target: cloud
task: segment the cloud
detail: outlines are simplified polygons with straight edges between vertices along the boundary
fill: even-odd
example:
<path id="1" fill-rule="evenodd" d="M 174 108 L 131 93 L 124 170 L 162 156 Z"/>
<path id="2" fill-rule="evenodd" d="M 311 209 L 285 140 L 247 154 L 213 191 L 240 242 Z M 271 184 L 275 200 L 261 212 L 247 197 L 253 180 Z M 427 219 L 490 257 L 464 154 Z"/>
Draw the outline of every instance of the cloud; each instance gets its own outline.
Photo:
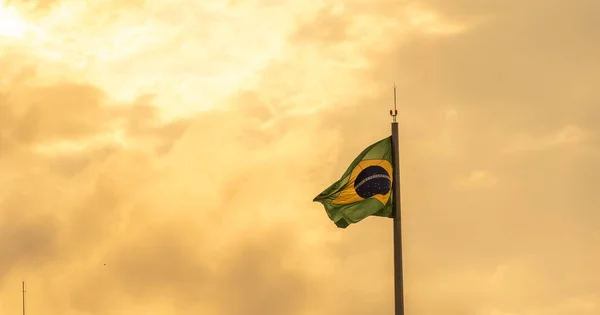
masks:
<path id="1" fill-rule="evenodd" d="M 102 8 L 67 1 L 48 5 L 46 11 L 17 11 L 33 30 L 22 38 L 1 39 L 0 67 L 8 73 L 0 81 L 0 304 L 7 312 L 20 309 L 19 281 L 26 279 L 28 308 L 63 314 L 149 313 L 270 314 L 356 314 L 393 312 L 391 220 L 373 217 L 345 230 L 336 229 L 312 197 L 338 177 L 362 148 L 388 135 L 393 81 L 397 81 L 400 116 L 405 276 L 407 314 L 596 314 L 599 294 L 596 249 L 598 242 L 598 129 L 596 123 L 598 94 L 593 87 L 598 76 L 592 2 L 477 3 L 466 0 L 455 2 L 434 1 L 397 3 L 352 1 L 336 4 L 279 2 L 270 4 L 252 2 L 192 4 L 179 8 L 156 1 L 121 6 L 111 2 Z M 128 14 L 112 16 L 116 6 Z M 79 12 L 62 19 L 60 12 Z M 506 152 L 516 142 L 519 151 Z"/>
<path id="2" fill-rule="evenodd" d="M 231 111 L 205 114 L 183 121 L 161 122 L 150 97 L 142 97 L 132 104 L 117 106 L 97 88 L 67 83 L 58 83 L 52 86 L 29 85 L 21 91 L 13 89 L 1 108 L 12 114 L 2 128 L 7 142 L 15 146 L 10 152 L 4 146 L 2 152 L 3 170 L 8 170 L 17 157 L 28 167 L 4 174 L 5 197 L 2 213 L 20 212 L 23 206 L 36 220 L 23 222 L 7 216 L 3 221 L 12 226 L 6 237 L 14 236 L 37 245 L 21 253 L 6 246 L 7 265 L 3 271 L 28 259 L 34 259 L 36 273 L 49 272 L 65 278 L 63 284 L 46 284 L 49 291 L 66 290 L 66 297 L 58 297 L 54 307 L 74 311 L 101 312 L 143 302 L 163 294 L 178 296 L 176 304 L 197 310 L 217 308 L 224 313 L 238 314 L 246 309 L 259 309 L 274 296 L 279 296 L 280 306 L 273 304 L 270 313 L 302 309 L 309 284 L 296 264 L 310 266 L 312 259 L 294 258 L 284 252 L 297 237 L 281 237 L 280 226 L 293 208 L 280 207 L 292 200 L 303 203 L 303 194 L 276 192 L 281 182 L 292 177 L 300 180 L 296 187 L 306 187 L 302 168 L 286 169 L 291 157 L 303 152 L 307 159 L 304 163 L 317 163 L 310 154 L 324 155 L 310 146 L 311 133 L 307 124 L 291 117 L 265 129 L 251 119 L 255 116 L 259 122 L 269 117 L 261 103 L 250 105 L 243 115 Z M 122 144 L 114 138 L 95 144 L 97 136 L 118 131 L 122 136 Z M 281 124 L 296 128 L 303 126 L 305 133 L 297 135 L 289 129 L 273 138 L 273 133 L 282 128 Z M 256 200 L 248 213 L 245 199 L 265 193 L 265 200 Z M 239 244 L 239 232 L 259 233 L 256 240 L 248 239 Z M 248 151 L 262 135 L 270 141 L 258 145 L 265 149 Z M 228 310 L 229 301 L 224 297 L 233 295 L 239 301 Z M 195 304 L 198 294 L 210 296 L 204 303 Z M 26 187 L 32 187 L 30 194 L 14 201 Z M 283 268 L 280 264 L 285 259 L 295 259 L 290 267 Z M 165 143 L 172 143 L 168 150 L 154 151 Z M 274 248 L 274 239 L 289 240 Z M 126 294 L 124 299 L 115 298 L 114 291 Z M 33 204 L 23 203 L 22 198 L 38 201 Z M 181 296 L 177 292 L 182 286 L 188 293 Z M 94 284 L 90 292 L 85 290 L 87 283 Z M 216 234 L 221 234 L 221 242 L 214 242 Z M 26 248 L 27 244 L 16 243 L 16 248 Z M 40 217 L 46 210 L 51 219 Z M 29 279 L 37 279 L 31 272 L 27 272 Z M 306 195 L 315 190 L 303 188 Z M 270 213 L 278 206 L 280 214 Z M 266 225 L 247 225 L 254 221 Z M 52 188 L 53 193 L 38 193 Z M 26 233 L 31 233 L 31 239 L 22 237 Z M 297 252 L 315 252 L 305 248 Z M 72 142 L 72 146 L 59 144 Z"/>
<path id="3" fill-rule="evenodd" d="M 486 187 L 491 186 L 497 184 L 498 180 L 494 175 L 487 171 L 483 170 L 478 170 L 480 171 L 475 171 L 471 172 L 469 176 L 462 178 L 457 181 L 457 184 L 462 187 L 468 189 L 473 188 Z"/>
<path id="4" fill-rule="evenodd" d="M 538 139 L 534 139 L 531 135 L 525 134 L 521 134 L 507 149 L 508 153 L 531 150 L 541 150 L 550 149 L 558 147 L 562 147 L 579 143 L 590 137 L 589 133 L 576 126 L 568 125 L 560 130 L 552 134 L 541 137 Z"/>

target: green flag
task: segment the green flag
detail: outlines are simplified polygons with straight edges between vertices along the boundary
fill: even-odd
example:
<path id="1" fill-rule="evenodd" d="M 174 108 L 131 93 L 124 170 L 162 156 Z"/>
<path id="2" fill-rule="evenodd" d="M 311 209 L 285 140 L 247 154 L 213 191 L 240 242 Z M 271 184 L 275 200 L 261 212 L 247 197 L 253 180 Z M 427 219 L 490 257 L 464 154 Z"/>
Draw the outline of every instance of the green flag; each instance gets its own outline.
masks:
<path id="1" fill-rule="evenodd" d="M 371 145 L 358 155 L 340 179 L 312 200 L 322 203 L 330 219 L 340 228 L 345 228 L 350 224 L 358 222 L 369 216 L 393 217 L 391 192 L 392 188 L 392 138 L 388 137 Z"/>

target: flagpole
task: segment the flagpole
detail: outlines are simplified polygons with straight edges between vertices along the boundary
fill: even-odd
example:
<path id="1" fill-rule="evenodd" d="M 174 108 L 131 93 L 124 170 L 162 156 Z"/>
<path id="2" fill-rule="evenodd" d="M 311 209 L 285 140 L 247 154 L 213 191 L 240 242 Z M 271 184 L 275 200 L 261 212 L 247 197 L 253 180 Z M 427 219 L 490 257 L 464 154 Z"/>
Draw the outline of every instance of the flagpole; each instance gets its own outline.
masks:
<path id="1" fill-rule="evenodd" d="M 25 284 L 23 280 L 22 283 L 22 315 L 25 315 Z"/>
<path id="2" fill-rule="evenodd" d="M 393 203 L 393 233 L 394 255 L 394 293 L 395 315 L 404 315 L 404 301 L 403 278 L 402 234 L 401 209 L 400 180 L 400 171 L 398 123 L 396 120 L 397 113 L 396 104 L 396 86 L 394 83 L 394 109 L 389 111 L 393 120 L 391 124 L 392 134 L 393 160 L 393 178 L 392 191 Z"/>

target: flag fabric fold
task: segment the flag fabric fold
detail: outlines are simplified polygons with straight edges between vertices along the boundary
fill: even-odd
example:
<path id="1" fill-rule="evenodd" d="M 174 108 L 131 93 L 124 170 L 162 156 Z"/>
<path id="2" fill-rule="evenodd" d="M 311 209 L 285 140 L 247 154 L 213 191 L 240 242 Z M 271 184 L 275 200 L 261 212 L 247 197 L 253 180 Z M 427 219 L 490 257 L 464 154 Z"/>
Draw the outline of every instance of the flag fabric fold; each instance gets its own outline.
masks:
<path id="1" fill-rule="evenodd" d="M 341 178 L 317 196 L 313 201 L 322 203 L 330 219 L 340 228 L 345 228 L 351 224 L 359 222 L 369 216 L 393 217 L 392 204 L 392 178 L 393 174 L 392 145 L 392 137 L 388 137 L 371 145 L 362 151 L 349 166 Z"/>

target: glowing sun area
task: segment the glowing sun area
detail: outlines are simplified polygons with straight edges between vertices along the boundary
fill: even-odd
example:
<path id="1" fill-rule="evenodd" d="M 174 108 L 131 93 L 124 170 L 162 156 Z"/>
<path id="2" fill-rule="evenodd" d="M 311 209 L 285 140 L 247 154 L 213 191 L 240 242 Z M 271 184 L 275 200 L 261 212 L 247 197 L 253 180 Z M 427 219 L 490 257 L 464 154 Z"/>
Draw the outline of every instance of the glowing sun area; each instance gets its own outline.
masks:
<path id="1" fill-rule="evenodd" d="M 5 4 L 3 0 L 0 0 L 0 37 L 20 37 L 22 36 L 26 26 L 26 22 L 20 17 L 14 8 L 12 8 Z"/>

